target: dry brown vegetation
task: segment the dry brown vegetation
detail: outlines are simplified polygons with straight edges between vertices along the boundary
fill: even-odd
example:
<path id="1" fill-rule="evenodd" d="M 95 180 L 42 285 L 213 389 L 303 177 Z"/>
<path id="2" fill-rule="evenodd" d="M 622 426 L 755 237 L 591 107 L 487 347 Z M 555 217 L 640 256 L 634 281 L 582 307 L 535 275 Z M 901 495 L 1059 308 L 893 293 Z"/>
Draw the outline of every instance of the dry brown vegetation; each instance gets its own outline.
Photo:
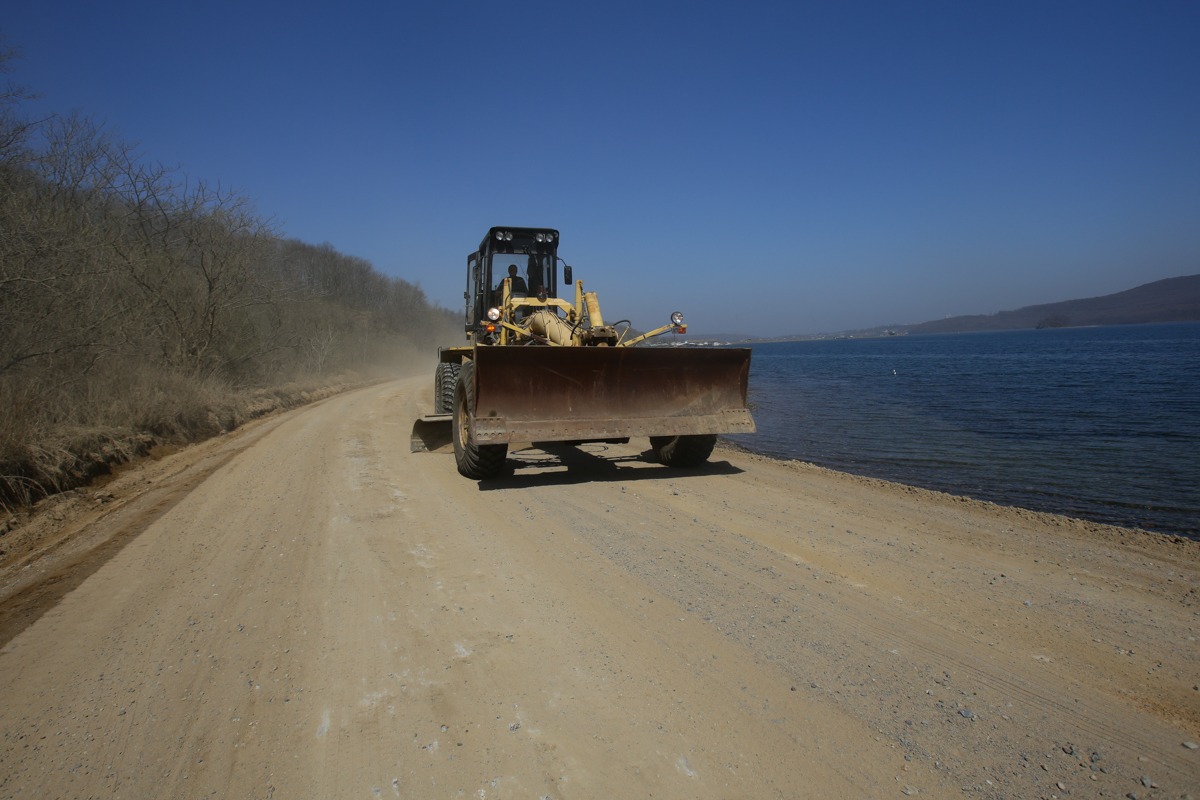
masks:
<path id="1" fill-rule="evenodd" d="M 315 388 L 393 371 L 415 353 L 426 353 L 453 331 L 454 315 L 429 303 L 418 286 L 377 273 L 369 262 L 323 247 L 281 238 L 244 196 L 152 162 L 90 120 L 74 115 L 32 121 L 22 115 L 27 92 L 8 82 L 0 88 L 0 391 L 0 502 L 10 508 L 76 484 L 162 440 L 191 440 L 229 429 L 268 408 L 295 404 Z M 11 54 L 0 51 L 0 71 L 11 62 Z"/>

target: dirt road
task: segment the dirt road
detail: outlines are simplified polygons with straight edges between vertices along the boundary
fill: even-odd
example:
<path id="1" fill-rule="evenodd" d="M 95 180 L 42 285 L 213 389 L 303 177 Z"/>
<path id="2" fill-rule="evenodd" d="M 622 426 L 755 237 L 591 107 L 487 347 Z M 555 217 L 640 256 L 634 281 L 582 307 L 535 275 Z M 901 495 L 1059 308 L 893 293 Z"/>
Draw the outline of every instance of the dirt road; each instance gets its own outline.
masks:
<path id="1" fill-rule="evenodd" d="M 57 504 L 32 523 L 0 537 L 0 733 L 0 797 L 459 798 L 583 798 L 1200 797 L 1200 545 L 977 503 L 720 449 L 707 469 L 687 473 L 651 463 L 638 442 L 549 453 L 528 448 L 511 454 L 512 475 L 482 485 L 457 476 L 451 455 L 408 453 L 410 420 L 429 405 L 429 379 L 422 377 L 360 390 L 276 417 L 124 473 L 111 484 Z"/>

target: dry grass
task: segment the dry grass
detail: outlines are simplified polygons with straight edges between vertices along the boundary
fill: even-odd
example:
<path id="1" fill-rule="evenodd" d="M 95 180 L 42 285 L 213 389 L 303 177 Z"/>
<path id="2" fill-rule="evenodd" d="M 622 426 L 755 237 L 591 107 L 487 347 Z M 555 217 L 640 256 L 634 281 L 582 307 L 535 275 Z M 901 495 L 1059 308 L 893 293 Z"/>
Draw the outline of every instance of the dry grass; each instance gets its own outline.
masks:
<path id="1" fill-rule="evenodd" d="M 120 378 L 113 374 L 95 375 L 57 391 L 17 381 L 0 381 L 0 406 L 11 410 L 0 418 L 0 509 L 12 513 L 28 508 L 45 497 L 85 485 L 119 465 L 144 455 L 157 445 L 193 443 L 234 429 L 250 420 L 280 410 L 305 404 L 367 382 L 355 375 L 293 382 L 267 389 L 238 390 L 217 379 L 197 379 L 179 375 L 149 374 L 148 370 L 127 370 Z"/>

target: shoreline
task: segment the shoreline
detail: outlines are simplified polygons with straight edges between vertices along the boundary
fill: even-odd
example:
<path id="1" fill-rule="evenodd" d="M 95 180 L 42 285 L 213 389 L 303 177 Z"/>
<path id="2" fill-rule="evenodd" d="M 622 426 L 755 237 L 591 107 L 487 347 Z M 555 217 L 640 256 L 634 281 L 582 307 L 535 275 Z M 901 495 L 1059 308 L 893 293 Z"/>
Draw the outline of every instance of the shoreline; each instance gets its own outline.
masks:
<path id="1" fill-rule="evenodd" d="M 780 463 L 794 463 L 803 464 L 849 477 L 878 481 L 888 484 L 910 488 L 998 507 L 1068 519 L 1083 523 L 1134 531 L 1164 538 L 1200 542 L 1200 527 L 1196 531 L 1182 530 L 1161 530 L 1078 515 L 1048 507 L 1038 508 L 995 500 L 968 494 L 962 494 L 937 488 L 849 470 L 835 466 L 829 466 L 800 458 L 793 458 L 765 453 L 721 436 L 718 440 L 717 448 L 737 452 Z"/>

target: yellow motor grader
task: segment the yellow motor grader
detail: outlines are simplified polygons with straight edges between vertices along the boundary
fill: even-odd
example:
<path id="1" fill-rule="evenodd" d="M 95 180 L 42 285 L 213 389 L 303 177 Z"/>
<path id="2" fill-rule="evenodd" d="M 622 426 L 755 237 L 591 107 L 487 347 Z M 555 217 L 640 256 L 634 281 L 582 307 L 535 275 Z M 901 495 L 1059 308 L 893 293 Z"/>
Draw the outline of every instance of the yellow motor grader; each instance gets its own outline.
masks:
<path id="1" fill-rule="evenodd" d="M 493 227 L 467 260 L 465 346 L 441 348 L 434 381 L 434 413 L 415 421 L 411 439 L 413 452 L 433 450 L 452 442 L 458 471 L 470 479 L 494 478 L 504 467 L 510 442 L 549 443 L 624 442 L 633 436 L 647 436 L 658 460 L 669 466 L 693 467 L 707 460 L 720 433 L 754 433 L 755 425 L 746 405 L 750 349 L 636 346 L 657 335 L 686 330 L 681 313 L 671 313 L 670 322 L 645 334 L 631 336 L 629 321 L 605 322 L 595 292 L 584 292 L 582 281 L 572 282 L 572 267 L 562 262 L 563 285 L 570 299 L 559 297 L 559 231 L 543 228 Z"/>

